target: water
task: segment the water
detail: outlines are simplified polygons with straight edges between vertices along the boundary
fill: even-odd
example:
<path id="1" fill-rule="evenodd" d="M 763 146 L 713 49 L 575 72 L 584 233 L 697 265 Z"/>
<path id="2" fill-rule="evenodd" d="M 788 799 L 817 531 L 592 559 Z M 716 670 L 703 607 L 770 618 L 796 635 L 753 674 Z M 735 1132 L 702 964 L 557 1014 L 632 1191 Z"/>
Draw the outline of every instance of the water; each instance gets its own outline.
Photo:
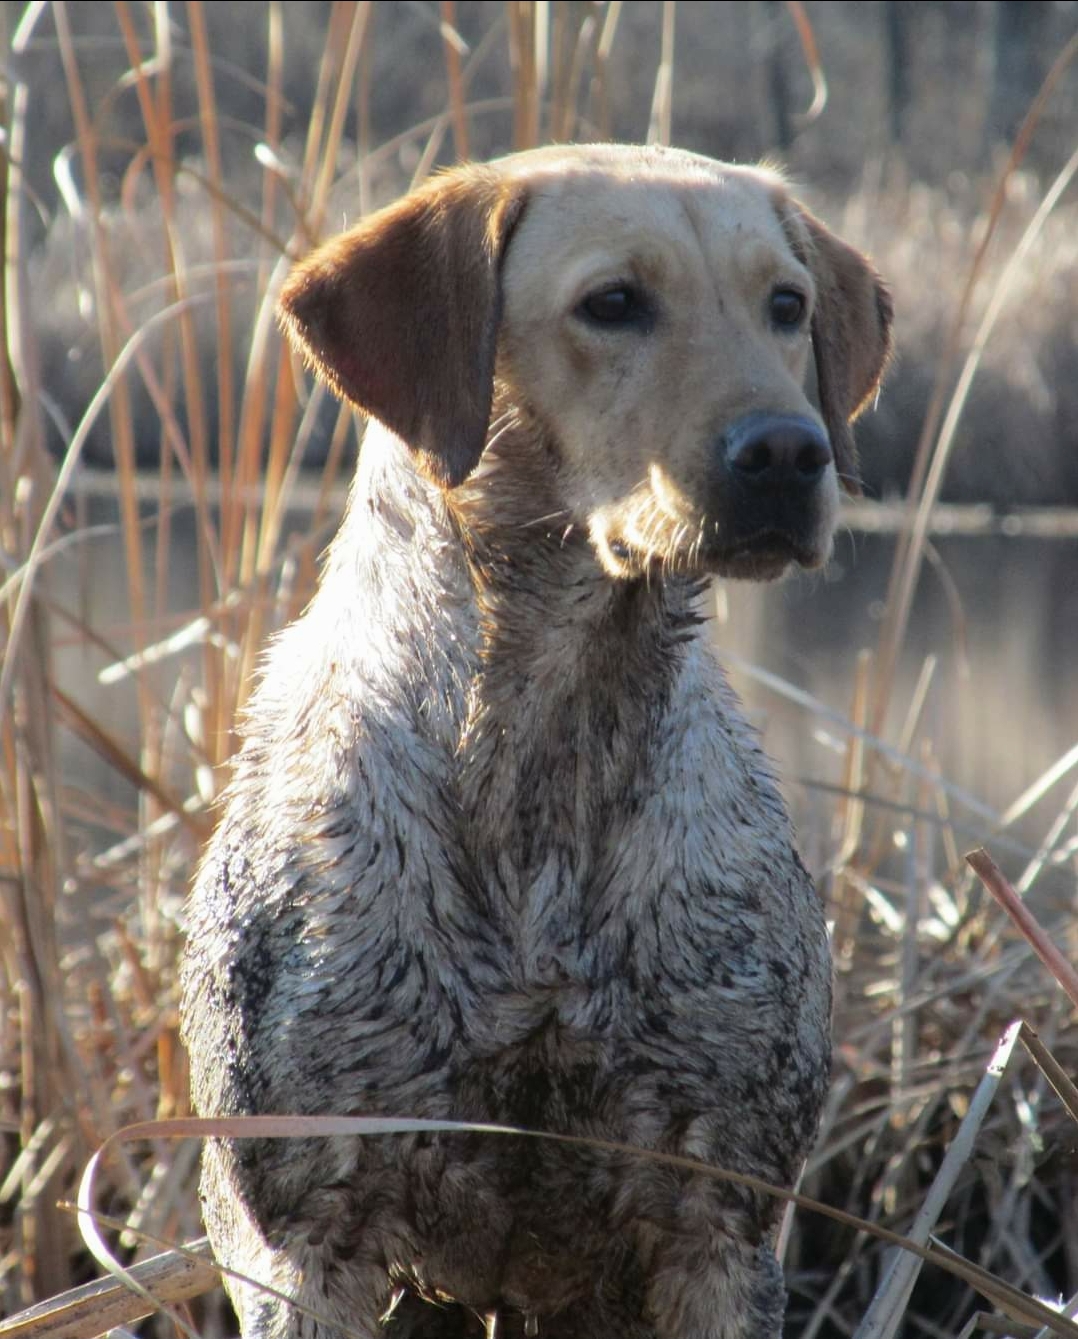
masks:
<path id="1" fill-rule="evenodd" d="M 947 779 L 999 814 L 1078 740 L 1078 540 L 980 536 L 937 539 L 935 563 L 926 565 L 915 600 L 886 721 L 885 737 L 896 742 L 927 656 L 937 657 L 919 738 L 930 737 L 935 759 Z M 895 542 L 890 536 L 845 534 L 826 573 L 804 575 L 767 587 L 732 582 L 716 590 L 713 635 L 748 709 L 764 732 L 768 751 L 776 758 L 810 858 L 823 855 L 835 796 L 803 782 L 839 782 L 844 729 L 755 679 L 743 663 L 757 666 L 842 715 L 850 713 L 857 653 L 876 646 Z M 116 530 L 70 547 L 49 566 L 49 594 L 122 650 L 128 649 L 125 559 Z M 102 686 L 95 677 L 109 657 L 66 631 L 54 655 L 55 680 L 97 723 L 133 751 L 137 748 L 133 685 Z M 106 807 L 131 805 L 132 789 L 117 771 L 65 732 L 60 736 L 63 773 Z M 165 635 L 198 610 L 192 518 L 183 511 L 174 520 L 168 578 L 169 602 L 178 617 L 160 632 Z M 1015 829 L 1022 840 L 1036 846 L 1074 783 L 1073 777 L 1059 782 Z M 181 669 L 198 669 L 194 651 L 166 660 L 156 673 L 157 690 L 167 700 Z M 99 526 L 114 519 L 110 504 L 98 501 L 88 522 Z M 969 825 L 970 844 L 985 824 L 978 818 Z M 147 530 L 151 562 L 153 530 Z"/>

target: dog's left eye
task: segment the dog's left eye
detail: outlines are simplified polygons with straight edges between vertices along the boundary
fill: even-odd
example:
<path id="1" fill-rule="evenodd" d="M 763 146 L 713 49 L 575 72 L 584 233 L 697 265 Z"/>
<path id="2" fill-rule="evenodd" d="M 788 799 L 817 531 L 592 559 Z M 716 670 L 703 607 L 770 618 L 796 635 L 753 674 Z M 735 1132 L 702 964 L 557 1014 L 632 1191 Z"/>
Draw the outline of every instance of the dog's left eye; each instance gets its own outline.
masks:
<path id="1" fill-rule="evenodd" d="M 800 324 L 805 312 L 806 302 L 803 294 L 792 288 L 779 288 L 772 293 L 770 301 L 770 316 L 774 325 L 784 328 L 794 328 Z"/>
<path id="2" fill-rule="evenodd" d="M 617 284 L 586 295 L 577 311 L 593 323 L 604 325 L 623 325 L 640 323 L 648 316 L 647 309 L 641 294 L 629 284 Z"/>

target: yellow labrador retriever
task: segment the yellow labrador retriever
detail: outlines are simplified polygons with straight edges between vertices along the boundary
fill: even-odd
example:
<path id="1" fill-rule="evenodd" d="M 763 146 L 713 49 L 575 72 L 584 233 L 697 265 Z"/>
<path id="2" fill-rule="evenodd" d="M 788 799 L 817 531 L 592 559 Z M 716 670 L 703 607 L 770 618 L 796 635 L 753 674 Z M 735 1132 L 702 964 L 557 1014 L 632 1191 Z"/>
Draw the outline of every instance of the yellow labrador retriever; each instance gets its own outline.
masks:
<path id="1" fill-rule="evenodd" d="M 777 176 L 667 149 L 592 145 L 544 150 L 447 172 L 317 251 L 289 277 L 279 304 L 288 334 L 323 379 L 371 418 L 347 514 L 312 606 L 269 652 L 225 809 L 192 897 L 183 1008 L 197 1110 L 206 1115 L 257 1113 L 387 1114 L 506 1123 L 674 1152 L 788 1187 L 812 1143 L 829 1075 L 830 962 L 822 905 L 799 859 L 775 782 L 700 629 L 699 598 L 708 576 L 766 578 L 828 558 L 840 486 L 857 487 L 850 421 L 875 390 L 890 349 L 890 299 L 871 266 L 792 199 Z M 205 1151 L 205 1220 L 220 1261 L 317 1310 L 318 1321 L 257 1287 L 230 1283 L 245 1337 L 455 1339 L 474 1334 L 572 1339 L 747 1339 L 779 1333 L 785 1293 L 771 1244 L 781 1204 L 763 1193 L 630 1156 L 526 1139 L 446 1136 L 216 1143 Z M 814 354 L 820 413 L 802 389 Z"/>

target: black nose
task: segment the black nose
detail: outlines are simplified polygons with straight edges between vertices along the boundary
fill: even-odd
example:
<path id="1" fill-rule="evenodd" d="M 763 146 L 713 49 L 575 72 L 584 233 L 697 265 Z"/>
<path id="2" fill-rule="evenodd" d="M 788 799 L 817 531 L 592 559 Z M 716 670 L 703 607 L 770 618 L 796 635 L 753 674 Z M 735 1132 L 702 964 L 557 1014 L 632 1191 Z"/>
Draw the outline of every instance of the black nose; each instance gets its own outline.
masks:
<path id="1" fill-rule="evenodd" d="M 753 413 L 740 420 L 724 433 L 722 440 L 727 467 L 742 486 L 761 491 L 776 489 L 808 489 L 820 480 L 833 458 L 828 439 L 820 425 L 805 416 Z"/>

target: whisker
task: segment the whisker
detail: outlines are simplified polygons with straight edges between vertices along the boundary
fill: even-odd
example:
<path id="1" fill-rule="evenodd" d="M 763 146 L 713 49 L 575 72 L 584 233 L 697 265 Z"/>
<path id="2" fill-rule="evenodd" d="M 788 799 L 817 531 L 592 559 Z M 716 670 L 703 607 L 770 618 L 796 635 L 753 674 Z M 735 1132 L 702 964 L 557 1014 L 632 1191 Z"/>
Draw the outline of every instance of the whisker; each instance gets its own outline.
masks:
<path id="1" fill-rule="evenodd" d="M 522 523 L 517 528 L 521 529 L 530 528 L 539 525 L 548 524 L 568 515 L 569 515 L 569 508 L 562 508 L 558 510 Z M 573 528 L 571 523 L 569 529 Z"/>
<path id="2" fill-rule="evenodd" d="M 519 411 L 516 407 L 511 407 L 493 418 L 488 425 L 486 445 L 485 449 L 489 449 L 497 443 L 507 431 L 513 428 L 523 426 Z"/>

